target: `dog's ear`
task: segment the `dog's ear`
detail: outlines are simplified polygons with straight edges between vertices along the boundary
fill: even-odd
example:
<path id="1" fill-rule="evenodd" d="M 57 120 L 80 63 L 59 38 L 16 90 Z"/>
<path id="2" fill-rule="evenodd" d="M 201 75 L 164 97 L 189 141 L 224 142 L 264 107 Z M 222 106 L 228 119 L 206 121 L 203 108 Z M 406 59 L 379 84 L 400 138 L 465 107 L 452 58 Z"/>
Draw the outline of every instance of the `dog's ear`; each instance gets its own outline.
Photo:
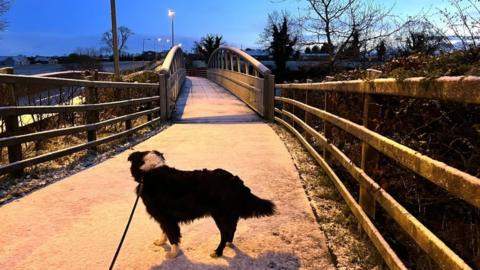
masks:
<path id="1" fill-rule="evenodd" d="M 156 150 L 153 150 L 154 153 L 159 156 L 164 160 L 165 160 L 164 155 L 164 154 Z"/>
<path id="2" fill-rule="evenodd" d="M 142 159 L 142 158 L 144 154 L 141 152 L 137 151 L 132 153 L 131 153 L 128 158 L 128 161 L 132 162 L 133 161 L 137 160 Z"/>

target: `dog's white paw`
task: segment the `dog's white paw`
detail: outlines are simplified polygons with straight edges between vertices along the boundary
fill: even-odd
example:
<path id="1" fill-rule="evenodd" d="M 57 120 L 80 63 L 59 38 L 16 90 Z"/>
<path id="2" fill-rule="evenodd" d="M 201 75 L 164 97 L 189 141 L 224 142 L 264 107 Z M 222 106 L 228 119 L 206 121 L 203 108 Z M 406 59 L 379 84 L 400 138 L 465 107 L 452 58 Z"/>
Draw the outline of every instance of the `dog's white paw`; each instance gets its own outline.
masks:
<path id="1" fill-rule="evenodd" d="M 167 252 L 165 256 L 166 259 L 173 259 L 177 257 L 178 253 L 179 252 Z"/>
<path id="2" fill-rule="evenodd" d="M 158 246 L 162 246 L 166 244 L 167 238 L 165 234 L 163 234 L 162 237 L 154 241 L 154 245 Z"/>
<path id="3" fill-rule="evenodd" d="M 165 259 L 173 259 L 177 257 L 179 252 L 179 250 L 178 245 L 172 245 L 172 247 L 170 251 L 166 253 L 165 257 L 167 258 Z"/>
<path id="4" fill-rule="evenodd" d="M 213 251 L 210 255 L 210 257 L 215 258 L 219 258 L 223 256 L 219 255 L 218 255 L 216 251 Z"/>

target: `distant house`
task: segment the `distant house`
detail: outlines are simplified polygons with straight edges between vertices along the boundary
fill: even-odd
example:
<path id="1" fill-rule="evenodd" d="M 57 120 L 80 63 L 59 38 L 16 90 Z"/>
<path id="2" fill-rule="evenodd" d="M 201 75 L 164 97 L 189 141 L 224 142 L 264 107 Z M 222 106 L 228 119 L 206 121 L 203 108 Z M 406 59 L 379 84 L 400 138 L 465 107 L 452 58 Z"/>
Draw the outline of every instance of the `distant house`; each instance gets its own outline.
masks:
<path id="1" fill-rule="evenodd" d="M 207 63 L 205 61 L 201 60 L 196 60 L 192 61 L 192 64 L 193 68 L 207 68 Z"/>
<path id="2" fill-rule="evenodd" d="M 270 55 L 268 50 L 257 49 L 253 49 L 247 48 L 245 51 L 246 53 L 255 58 L 258 60 L 266 60 L 270 58 Z"/>
<path id="3" fill-rule="evenodd" d="M 304 61 L 328 61 L 329 57 L 329 54 L 327 53 L 302 53 L 300 57 L 301 60 Z"/>
<path id="4" fill-rule="evenodd" d="M 56 64 L 59 62 L 56 59 L 47 57 L 40 56 L 36 56 L 33 62 L 36 64 Z"/>
<path id="5" fill-rule="evenodd" d="M 29 65 L 30 63 L 30 62 L 27 57 L 23 56 L 11 56 L 9 57 L 0 57 L 0 66 L 18 66 Z"/>

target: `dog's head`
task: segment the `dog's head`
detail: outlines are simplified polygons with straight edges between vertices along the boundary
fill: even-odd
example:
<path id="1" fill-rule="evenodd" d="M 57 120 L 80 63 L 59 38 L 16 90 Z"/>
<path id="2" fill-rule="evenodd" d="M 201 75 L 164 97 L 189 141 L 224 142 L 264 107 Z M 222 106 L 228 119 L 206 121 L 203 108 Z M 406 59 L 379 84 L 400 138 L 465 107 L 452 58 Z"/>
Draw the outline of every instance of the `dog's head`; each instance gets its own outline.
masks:
<path id="1" fill-rule="evenodd" d="M 135 179 L 135 181 L 140 182 L 143 177 L 144 173 L 156 168 L 160 167 L 165 165 L 165 159 L 163 154 L 157 151 L 153 150 L 154 151 L 136 151 L 129 155 L 128 160 L 132 163 L 130 168 L 132 175 Z"/>

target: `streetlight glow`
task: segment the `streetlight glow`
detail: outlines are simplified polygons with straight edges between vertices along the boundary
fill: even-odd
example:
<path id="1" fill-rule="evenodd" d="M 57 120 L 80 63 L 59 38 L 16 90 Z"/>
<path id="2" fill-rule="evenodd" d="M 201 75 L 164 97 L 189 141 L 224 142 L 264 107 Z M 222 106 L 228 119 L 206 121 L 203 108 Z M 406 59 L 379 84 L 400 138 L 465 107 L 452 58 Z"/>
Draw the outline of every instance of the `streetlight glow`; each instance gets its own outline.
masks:
<path id="1" fill-rule="evenodd" d="M 173 10 L 169 9 L 168 12 L 168 16 L 171 17 L 175 16 L 175 12 Z"/>

